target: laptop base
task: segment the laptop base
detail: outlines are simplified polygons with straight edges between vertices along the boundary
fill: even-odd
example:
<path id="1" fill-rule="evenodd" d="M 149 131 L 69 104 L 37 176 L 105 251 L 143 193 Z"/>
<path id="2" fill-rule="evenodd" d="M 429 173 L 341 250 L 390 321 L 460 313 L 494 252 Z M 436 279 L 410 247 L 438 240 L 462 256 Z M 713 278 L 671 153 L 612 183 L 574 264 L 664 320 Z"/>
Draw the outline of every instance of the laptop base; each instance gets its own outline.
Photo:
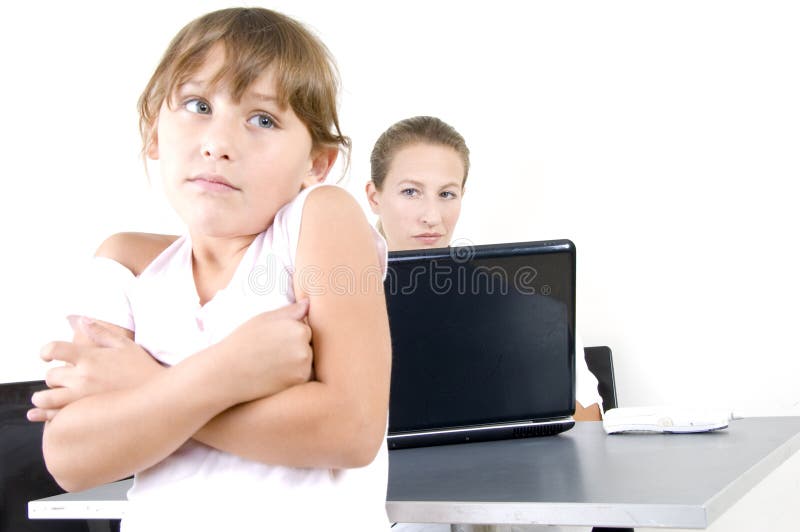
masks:
<path id="1" fill-rule="evenodd" d="M 550 420 L 541 420 L 534 422 L 503 425 L 487 425 L 435 431 L 390 434 L 387 439 L 389 450 L 419 447 L 509 439 L 548 436 L 552 436 L 571 429 L 575 423 L 574 419 L 569 417 Z"/>

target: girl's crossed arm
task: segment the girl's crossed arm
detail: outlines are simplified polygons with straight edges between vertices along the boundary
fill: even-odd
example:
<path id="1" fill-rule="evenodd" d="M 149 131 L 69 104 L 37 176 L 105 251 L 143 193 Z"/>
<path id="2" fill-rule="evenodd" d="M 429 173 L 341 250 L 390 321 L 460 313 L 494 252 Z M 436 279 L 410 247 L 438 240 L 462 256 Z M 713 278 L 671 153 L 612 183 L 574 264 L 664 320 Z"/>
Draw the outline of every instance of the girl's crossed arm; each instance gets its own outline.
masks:
<path id="1" fill-rule="evenodd" d="M 317 379 L 270 396 L 288 383 L 261 383 L 261 392 L 250 392 L 264 397 L 250 402 L 233 400 L 231 392 L 223 392 L 225 383 L 235 388 L 254 377 L 237 373 L 218 362 L 257 344 L 262 359 L 268 344 L 254 341 L 252 336 L 270 332 L 258 316 L 249 322 L 251 330 L 237 331 L 221 343 L 176 366 L 156 372 L 154 378 L 137 387 L 87 398 L 66 408 L 45 431 L 44 447 L 49 466 L 64 487 L 77 489 L 129 475 L 163 459 L 192 435 L 199 441 L 243 457 L 276 464 L 311 467 L 352 467 L 369 463 L 383 440 L 388 402 L 390 351 L 388 326 L 377 258 L 368 225 L 356 203 L 345 192 L 326 186 L 308 196 L 297 255 L 297 271 L 318 273 L 308 296 L 313 300 L 308 320 L 314 332 L 314 354 Z M 355 282 L 344 290 L 334 281 L 337 273 Z M 299 299 L 306 291 L 296 277 L 296 293 Z M 272 329 L 273 340 L 285 331 Z M 210 387 L 219 390 L 220 394 L 205 394 Z M 219 374 L 230 378 L 220 383 Z M 220 414 L 222 409 L 240 403 Z"/>
<path id="2" fill-rule="evenodd" d="M 391 348 L 382 277 L 371 230 L 361 209 L 349 194 L 334 187 L 323 187 L 312 192 L 306 201 L 296 259 L 295 292 L 298 299 L 307 295 L 310 301 L 308 320 L 312 333 L 316 379 L 263 399 L 238 405 L 213 419 L 195 435 L 196 439 L 214 447 L 257 461 L 300 467 L 359 467 L 371 462 L 384 439 L 387 419 L 391 358 Z M 246 430 L 248 438 L 239 437 Z"/>
<path id="3" fill-rule="evenodd" d="M 308 379 L 311 358 L 309 329 L 301 320 L 307 309 L 305 304 L 297 303 L 268 313 L 260 314 L 244 324 L 225 339 L 171 367 L 153 373 L 150 377 L 134 386 L 86 396 L 64 407 L 44 428 L 43 450 L 49 471 L 63 488 L 74 491 L 119 479 L 152 466 L 173 452 L 213 417 L 231 406 L 276 392 L 276 372 L 288 380 L 280 388 Z M 296 376 L 287 371 L 289 359 L 295 359 Z M 274 356 L 263 357 L 265 350 Z M 240 341 L 245 338 L 256 342 Z"/>

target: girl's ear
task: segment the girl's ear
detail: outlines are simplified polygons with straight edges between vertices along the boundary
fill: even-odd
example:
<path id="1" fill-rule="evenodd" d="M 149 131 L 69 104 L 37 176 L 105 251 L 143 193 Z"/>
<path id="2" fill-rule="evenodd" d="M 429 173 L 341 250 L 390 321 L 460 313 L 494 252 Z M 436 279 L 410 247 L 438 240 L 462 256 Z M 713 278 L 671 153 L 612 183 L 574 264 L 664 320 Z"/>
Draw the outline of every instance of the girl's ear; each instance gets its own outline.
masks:
<path id="1" fill-rule="evenodd" d="M 145 150 L 145 154 L 149 159 L 154 160 L 159 160 L 158 142 L 157 123 L 157 119 L 151 128 L 149 142 Z"/>
<path id="2" fill-rule="evenodd" d="M 369 205 L 371 209 L 374 214 L 380 215 L 379 208 L 379 203 L 377 198 L 378 194 L 378 191 L 373 181 L 371 180 L 367 182 L 365 190 Z"/>
<path id="3" fill-rule="evenodd" d="M 312 153 L 311 166 L 307 175 L 303 182 L 303 187 L 305 188 L 324 181 L 337 159 L 339 152 L 338 148 L 332 147 L 318 149 L 314 155 Z"/>

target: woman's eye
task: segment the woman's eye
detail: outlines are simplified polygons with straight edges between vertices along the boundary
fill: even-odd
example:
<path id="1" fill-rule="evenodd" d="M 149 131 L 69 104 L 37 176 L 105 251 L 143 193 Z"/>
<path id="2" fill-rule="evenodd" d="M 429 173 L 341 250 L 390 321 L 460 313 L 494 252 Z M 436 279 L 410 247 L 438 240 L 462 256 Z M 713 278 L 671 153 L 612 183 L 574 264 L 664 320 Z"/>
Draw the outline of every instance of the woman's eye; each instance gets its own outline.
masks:
<path id="1" fill-rule="evenodd" d="M 249 119 L 249 123 L 261 128 L 273 128 L 275 125 L 275 123 L 271 116 L 264 114 L 258 114 Z"/>
<path id="2" fill-rule="evenodd" d="M 412 197 L 418 195 L 418 190 L 414 188 L 407 188 L 401 190 L 401 194 L 405 196 Z"/>
<path id="3" fill-rule="evenodd" d="M 451 191 L 444 191 L 440 193 L 440 197 L 447 199 L 453 199 L 457 197 L 455 193 Z"/>
<path id="4" fill-rule="evenodd" d="M 203 114 L 210 114 L 211 110 L 210 105 L 206 102 L 202 100 L 198 99 L 191 99 L 185 102 L 184 107 L 189 111 L 194 113 Z"/>

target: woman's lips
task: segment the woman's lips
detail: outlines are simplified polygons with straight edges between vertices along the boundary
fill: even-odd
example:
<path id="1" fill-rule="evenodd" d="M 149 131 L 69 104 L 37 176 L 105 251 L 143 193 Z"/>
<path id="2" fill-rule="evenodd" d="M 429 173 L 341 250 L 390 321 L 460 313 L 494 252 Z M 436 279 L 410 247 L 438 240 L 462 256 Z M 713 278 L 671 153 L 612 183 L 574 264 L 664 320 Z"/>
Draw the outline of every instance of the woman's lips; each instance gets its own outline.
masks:
<path id="1" fill-rule="evenodd" d="M 441 239 L 443 235 L 436 233 L 426 233 L 422 234 L 414 235 L 414 239 L 426 245 L 433 245 L 438 243 Z"/>

